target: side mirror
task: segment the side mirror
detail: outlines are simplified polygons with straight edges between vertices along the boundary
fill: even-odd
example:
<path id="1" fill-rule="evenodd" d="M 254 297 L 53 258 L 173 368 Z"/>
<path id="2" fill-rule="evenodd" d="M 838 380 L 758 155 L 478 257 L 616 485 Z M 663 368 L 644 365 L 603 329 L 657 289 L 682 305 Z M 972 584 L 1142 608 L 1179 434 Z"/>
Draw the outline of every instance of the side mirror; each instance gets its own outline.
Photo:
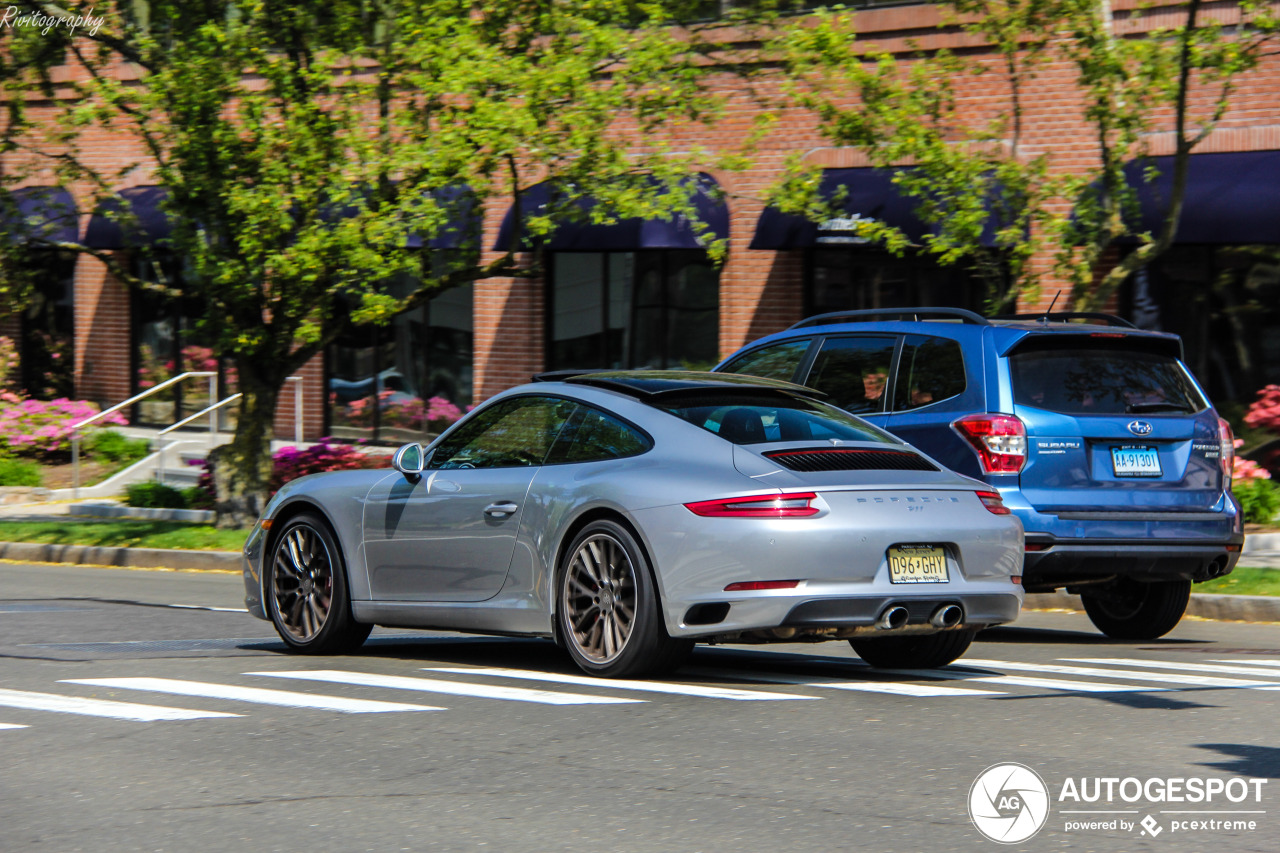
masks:
<path id="1" fill-rule="evenodd" d="M 425 456 L 422 447 L 417 443 L 409 443 L 399 448 L 392 457 L 392 466 L 403 475 L 410 483 L 415 483 L 420 479 L 425 468 Z"/>

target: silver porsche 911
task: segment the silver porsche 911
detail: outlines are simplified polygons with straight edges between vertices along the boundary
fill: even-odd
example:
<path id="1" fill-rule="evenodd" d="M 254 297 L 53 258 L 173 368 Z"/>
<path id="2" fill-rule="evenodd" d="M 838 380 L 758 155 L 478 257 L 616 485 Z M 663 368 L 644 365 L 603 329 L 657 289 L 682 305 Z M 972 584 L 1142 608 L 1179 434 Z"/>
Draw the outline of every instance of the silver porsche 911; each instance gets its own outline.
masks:
<path id="1" fill-rule="evenodd" d="M 397 450 L 392 469 L 337 472 L 304 477 L 287 484 L 272 500 L 244 546 L 246 603 L 255 616 L 272 621 L 286 644 L 303 653 L 333 653 L 355 649 L 376 625 L 555 638 L 585 672 L 602 677 L 653 673 L 675 667 L 696 642 L 753 642 L 846 639 L 870 665 L 929 668 L 949 663 L 965 651 L 977 629 L 1015 619 L 1021 604 L 1022 528 L 994 491 L 941 467 L 888 433 L 820 401 L 820 392 L 785 382 L 723 374 L 676 372 L 613 372 L 562 376 L 509 390 L 473 411 L 425 449 L 412 443 Z"/>

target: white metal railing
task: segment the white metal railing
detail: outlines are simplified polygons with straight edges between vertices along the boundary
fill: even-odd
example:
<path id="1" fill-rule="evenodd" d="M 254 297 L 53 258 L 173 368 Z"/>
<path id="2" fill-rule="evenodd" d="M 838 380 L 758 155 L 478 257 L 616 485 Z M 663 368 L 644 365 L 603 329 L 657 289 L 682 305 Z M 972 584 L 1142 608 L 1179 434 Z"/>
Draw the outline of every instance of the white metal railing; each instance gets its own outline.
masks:
<path id="1" fill-rule="evenodd" d="M 163 483 L 166 471 L 164 454 L 168 447 L 167 435 L 171 432 L 182 427 L 206 414 L 210 414 L 210 446 L 212 447 L 215 439 L 217 418 L 215 413 L 224 406 L 241 398 L 243 394 L 237 393 L 226 398 L 161 430 L 156 436 L 158 457 L 157 479 Z"/>
<path id="2" fill-rule="evenodd" d="M 72 435 L 73 497 L 79 498 L 80 476 L 79 458 L 80 442 L 80 431 L 83 427 L 189 378 L 207 377 L 209 381 L 209 399 L 215 399 L 216 393 L 217 373 L 212 371 L 194 371 L 181 374 L 152 387 L 143 392 L 71 426 Z M 210 428 L 212 432 L 216 427 L 215 416 L 211 416 Z"/>
<path id="3" fill-rule="evenodd" d="M 73 425 L 72 432 L 73 497 L 79 498 L 80 476 L 79 462 L 80 452 L 80 429 L 92 423 L 186 379 L 204 377 L 209 379 L 209 400 L 214 399 L 216 395 L 217 373 L 209 371 L 194 371 L 181 374 Z M 161 480 L 165 472 L 164 451 L 168 448 L 166 435 L 208 414 L 209 418 L 210 447 L 214 443 L 218 428 L 218 411 L 226 405 L 239 399 L 243 394 L 236 393 L 157 432 L 159 455 L 158 471 Z M 294 375 L 286 378 L 286 382 L 294 383 L 294 408 L 295 444 L 300 445 L 303 439 L 303 389 L 301 376 Z"/>

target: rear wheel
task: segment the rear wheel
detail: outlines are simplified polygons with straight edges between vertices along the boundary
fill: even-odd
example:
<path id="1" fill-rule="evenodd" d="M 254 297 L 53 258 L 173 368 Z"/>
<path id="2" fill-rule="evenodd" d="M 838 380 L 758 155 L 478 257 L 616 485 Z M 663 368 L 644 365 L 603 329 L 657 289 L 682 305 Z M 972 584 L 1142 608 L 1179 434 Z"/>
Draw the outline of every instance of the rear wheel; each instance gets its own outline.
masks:
<path id="1" fill-rule="evenodd" d="M 673 639 L 667 634 L 661 615 L 659 597 L 643 551 L 627 529 L 613 521 L 601 520 L 587 525 L 570 544 L 558 573 L 557 619 L 563 644 L 577 665 L 590 676 L 619 677 L 666 672 L 678 667 L 691 649 L 692 641 Z"/>
<path id="2" fill-rule="evenodd" d="M 351 651 L 359 647 L 371 632 L 372 625 L 357 623 L 351 613 L 350 600 L 341 552 L 326 522 L 314 514 L 306 513 L 292 518 L 275 541 L 266 571 L 266 596 L 268 613 L 281 638 L 295 651 L 312 654 L 330 654 Z"/>
<path id="3" fill-rule="evenodd" d="M 951 630 L 928 635 L 863 639 L 853 639 L 849 641 L 855 652 L 867 663 L 874 667 L 900 669 L 923 669 L 940 667 L 951 663 L 962 655 L 969 647 L 976 633 L 971 630 Z"/>
<path id="4" fill-rule="evenodd" d="M 1083 606 L 1092 623 L 1106 635 L 1117 639 L 1148 640 L 1160 637 L 1172 630 L 1183 616 L 1189 601 L 1191 581 L 1181 580 L 1146 583 L 1125 579 L 1106 587 L 1081 595 Z"/>

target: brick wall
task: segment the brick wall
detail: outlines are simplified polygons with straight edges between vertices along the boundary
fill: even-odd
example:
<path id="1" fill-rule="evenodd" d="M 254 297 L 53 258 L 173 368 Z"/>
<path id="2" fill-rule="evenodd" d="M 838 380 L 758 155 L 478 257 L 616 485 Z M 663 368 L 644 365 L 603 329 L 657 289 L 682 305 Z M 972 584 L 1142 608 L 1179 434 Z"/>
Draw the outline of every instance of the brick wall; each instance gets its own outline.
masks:
<path id="1" fill-rule="evenodd" d="M 786 327 L 801 318 L 803 252 L 748 249 L 769 185 L 777 178 L 787 157 L 799 152 L 810 162 L 825 167 L 855 167 L 867 164 L 860 152 L 832 147 L 818 132 L 811 115 L 789 106 L 778 81 L 756 78 L 755 93 L 777 103 L 775 129 L 752 154 L 753 166 L 741 172 L 713 172 L 728 195 L 731 219 L 730 248 L 721 276 L 719 346 L 723 356 L 754 338 Z M 545 283 L 537 279 L 494 278 L 476 284 L 474 305 L 476 402 L 522 381 L 543 368 Z M 128 297 L 94 260 L 82 257 L 77 273 L 77 341 L 74 360 L 79 394 L 111 403 L 128 394 Z M 1056 170 L 1075 170 L 1096 164 L 1096 146 L 1080 114 L 1080 101 L 1073 84 L 1074 69 L 1062 61 L 1041 67 L 1026 103 L 1024 150 L 1052 153 Z M 1215 132 L 1197 150 L 1203 152 L 1280 149 L 1280 56 L 1269 56 L 1260 70 L 1240 78 L 1230 109 Z M 995 68 L 998 60 L 971 36 L 942 25 L 939 11 L 929 4 L 862 11 L 856 19 L 864 40 L 904 54 L 915 44 L 926 50 L 944 47 L 961 50 Z M 674 151 L 697 145 L 714 155 L 736 150 L 749 134 L 762 107 L 743 90 L 738 79 L 725 74 L 721 87 L 732 95 L 720 122 L 712 128 L 692 128 L 668 141 Z M 85 162 L 110 173 L 130 168 L 128 185 L 153 183 L 144 153 L 133 138 L 119 132 L 90 128 L 80 141 Z M 983 74 L 965 82 L 959 101 L 964 118 L 974 124 L 996 116 L 1010 95 L 997 74 Z M 303 370 L 307 437 L 317 437 L 322 422 L 325 393 L 319 358 Z M 1121 33 L 1146 31 L 1175 22 L 1180 11 L 1157 6 L 1117 25 Z M 275 427 L 279 436 L 292 436 L 292 396 L 285 389 Z M 1169 116 L 1149 136 L 1153 154 L 1167 153 L 1171 145 Z M 506 205 L 495 203 L 486 211 L 484 247 L 491 246 Z M 1207 12 L 1228 22 L 1237 13 L 1235 3 L 1210 3 Z M 33 92 L 28 106 L 33 115 L 50 115 L 52 107 Z M 1048 281 L 1039 302 L 1024 309 L 1044 308 L 1060 284 Z M 1116 10 L 1136 9 L 1136 0 L 1116 0 Z M 637 135 L 635 149 L 644 151 L 650 142 Z M 1202 111 L 1209 94 L 1200 93 L 1194 103 Z M 36 173 L 31 183 L 48 183 L 50 175 Z"/>

